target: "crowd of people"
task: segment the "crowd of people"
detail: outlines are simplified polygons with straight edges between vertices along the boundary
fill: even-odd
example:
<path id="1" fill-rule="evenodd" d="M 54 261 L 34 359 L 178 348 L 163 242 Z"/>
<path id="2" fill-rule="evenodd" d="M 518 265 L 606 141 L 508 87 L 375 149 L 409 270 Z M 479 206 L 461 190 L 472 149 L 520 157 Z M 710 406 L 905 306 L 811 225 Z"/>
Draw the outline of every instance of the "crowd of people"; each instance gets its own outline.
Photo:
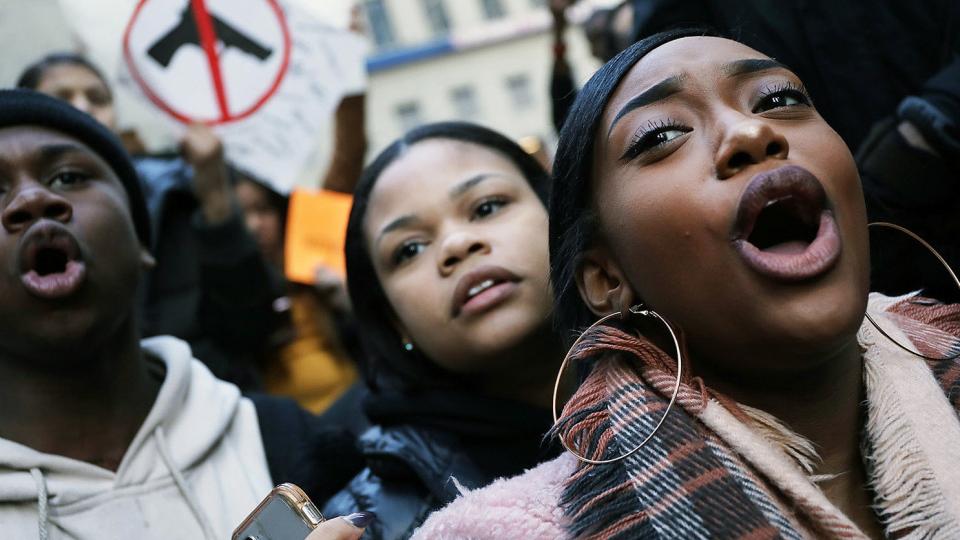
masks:
<path id="1" fill-rule="evenodd" d="M 230 164 L 213 129 L 190 125 L 175 155 L 144 155 L 118 132 L 111 85 L 91 61 L 72 53 L 54 53 L 29 65 L 14 88 L 0 92 L 0 529 L 10 538 L 227 538 L 275 485 L 292 482 L 304 490 L 326 517 L 309 540 L 372 538 L 959 538 L 960 529 L 960 340 L 960 238 L 960 8 L 954 2 L 879 2 L 868 8 L 809 1 L 795 7 L 756 2 L 628 0 L 583 22 L 602 67 L 579 89 L 566 58 L 567 0 L 552 0 L 554 39 L 550 97 L 560 140 L 550 167 L 511 138 L 481 125 L 451 120 L 413 128 L 361 167 L 365 138 L 347 118 L 338 123 L 337 189 L 354 195 L 345 242 L 346 280 L 319 266 L 313 286 L 287 281 L 283 268 L 288 197 Z M 868 221 L 890 221 L 927 238 L 941 261 L 910 236 L 879 236 Z M 350 96 L 336 116 L 362 116 L 362 97 Z"/>

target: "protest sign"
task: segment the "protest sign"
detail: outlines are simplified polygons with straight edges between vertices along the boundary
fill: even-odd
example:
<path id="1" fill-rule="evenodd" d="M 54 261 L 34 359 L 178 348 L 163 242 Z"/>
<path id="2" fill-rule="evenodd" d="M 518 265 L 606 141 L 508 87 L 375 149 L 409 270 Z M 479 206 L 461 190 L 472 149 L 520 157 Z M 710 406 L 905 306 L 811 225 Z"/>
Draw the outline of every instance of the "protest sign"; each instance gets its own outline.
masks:
<path id="1" fill-rule="evenodd" d="M 254 113 L 273 97 L 287 72 L 290 57 L 291 39 L 283 12 L 275 0 L 191 0 L 187 3 L 164 0 L 143 0 L 135 10 L 123 39 L 124 56 L 132 76 L 154 104 L 181 122 L 216 124 L 240 120 Z"/>
<path id="2" fill-rule="evenodd" d="M 360 37 L 322 23 L 294 3 L 275 0 L 139 0 L 123 35 L 123 60 L 127 78 L 152 104 L 182 126 L 196 121 L 212 125 L 224 143 L 227 161 L 249 176 L 265 182 L 280 193 L 289 193 L 294 185 L 317 184 L 326 163 L 318 163 L 317 148 L 330 135 L 333 112 L 364 59 L 366 43 Z"/>
<path id="3" fill-rule="evenodd" d="M 323 265 L 333 270 L 343 278 L 346 274 L 344 247 L 347 225 L 353 197 L 346 194 L 324 190 L 317 191 L 298 189 L 291 193 L 286 231 L 285 260 L 285 274 L 289 280 L 302 283 L 313 283 L 317 266 Z"/>

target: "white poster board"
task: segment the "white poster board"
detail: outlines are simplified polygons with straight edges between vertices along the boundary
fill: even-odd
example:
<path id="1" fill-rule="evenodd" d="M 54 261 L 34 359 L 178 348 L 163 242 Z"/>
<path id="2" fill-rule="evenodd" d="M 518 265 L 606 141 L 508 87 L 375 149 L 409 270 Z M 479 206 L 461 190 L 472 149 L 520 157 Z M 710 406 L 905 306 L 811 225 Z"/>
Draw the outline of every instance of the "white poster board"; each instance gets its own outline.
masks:
<path id="1" fill-rule="evenodd" d="M 330 136 L 333 112 L 345 92 L 355 91 L 358 67 L 362 70 L 366 45 L 362 38 L 319 21 L 295 5 L 271 0 L 141 0 L 130 18 L 122 38 L 123 66 L 120 83 L 130 84 L 182 130 L 190 122 L 211 124 L 224 142 L 227 160 L 234 166 L 286 194 L 296 185 L 316 185 L 327 164 L 317 154 L 322 142 Z"/>

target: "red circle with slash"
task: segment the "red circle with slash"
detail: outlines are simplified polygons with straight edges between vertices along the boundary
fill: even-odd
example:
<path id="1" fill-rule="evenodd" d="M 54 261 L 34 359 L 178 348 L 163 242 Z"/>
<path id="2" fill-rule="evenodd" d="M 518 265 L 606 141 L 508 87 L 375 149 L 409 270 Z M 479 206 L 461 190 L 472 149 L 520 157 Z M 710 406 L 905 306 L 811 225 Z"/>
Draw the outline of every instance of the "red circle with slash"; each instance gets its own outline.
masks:
<path id="1" fill-rule="evenodd" d="M 227 100 L 227 93 L 216 47 L 218 36 L 205 0 L 189 0 L 190 5 L 201 47 L 205 54 L 220 114 L 219 118 L 212 120 L 201 120 L 179 111 L 161 97 L 152 89 L 138 69 L 130 44 L 131 33 L 143 9 L 149 2 L 158 0 L 140 0 L 131 17 L 123 35 L 123 54 L 131 75 L 139 87 L 154 104 L 169 115 L 186 124 L 199 122 L 210 125 L 224 124 L 244 119 L 257 111 L 273 97 L 279 88 L 287 72 L 290 60 L 291 46 L 291 37 L 283 11 L 276 0 L 262 0 L 276 16 L 282 37 L 282 56 L 280 67 L 266 91 L 251 105 L 237 112 L 231 112 Z"/>

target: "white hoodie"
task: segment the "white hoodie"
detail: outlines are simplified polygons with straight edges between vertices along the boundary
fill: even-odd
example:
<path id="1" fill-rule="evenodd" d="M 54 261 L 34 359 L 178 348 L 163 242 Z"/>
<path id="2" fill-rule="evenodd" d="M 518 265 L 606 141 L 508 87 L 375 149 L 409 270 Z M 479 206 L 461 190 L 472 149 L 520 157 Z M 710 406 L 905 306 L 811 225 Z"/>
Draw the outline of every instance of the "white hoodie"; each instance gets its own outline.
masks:
<path id="1" fill-rule="evenodd" d="M 0 537 L 20 539 L 184 539 L 227 539 L 236 525 L 255 507 L 272 486 L 254 405 L 231 384 L 216 379 L 203 364 L 194 359 L 187 344 L 173 337 L 156 337 L 141 342 L 149 357 L 160 358 L 166 365 L 166 375 L 154 405 L 125 454 L 117 472 L 61 456 L 42 453 L 0 437 Z"/>

